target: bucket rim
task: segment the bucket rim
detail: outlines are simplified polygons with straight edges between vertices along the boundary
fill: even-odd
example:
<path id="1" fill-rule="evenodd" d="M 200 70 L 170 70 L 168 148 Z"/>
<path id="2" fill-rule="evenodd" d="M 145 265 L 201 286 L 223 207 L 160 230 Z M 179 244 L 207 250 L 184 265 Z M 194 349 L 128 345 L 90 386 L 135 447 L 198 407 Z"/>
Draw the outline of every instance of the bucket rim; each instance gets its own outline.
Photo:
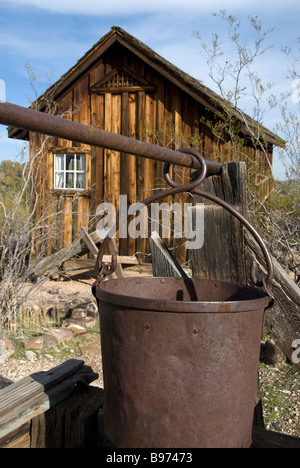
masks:
<path id="1" fill-rule="evenodd" d="M 249 312 L 262 310 L 267 308 L 269 303 L 269 296 L 265 291 L 246 285 L 224 281 L 189 278 L 188 279 L 169 277 L 129 277 L 109 280 L 98 284 L 95 289 L 96 297 L 99 301 L 119 306 L 124 308 L 157 312 L 198 313 L 226 313 Z M 156 286 L 162 285 L 169 281 L 176 283 L 188 282 L 195 283 L 214 283 L 215 286 L 228 285 L 236 286 L 237 290 L 241 290 L 253 292 L 254 299 L 226 301 L 180 301 L 161 299 L 157 299 L 146 297 L 140 297 L 136 295 L 129 295 L 114 291 L 114 288 L 122 283 L 130 283 L 137 281 L 142 290 L 147 290 L 147 284 L 142 284 L 150 281 L 159 283 Z"/>

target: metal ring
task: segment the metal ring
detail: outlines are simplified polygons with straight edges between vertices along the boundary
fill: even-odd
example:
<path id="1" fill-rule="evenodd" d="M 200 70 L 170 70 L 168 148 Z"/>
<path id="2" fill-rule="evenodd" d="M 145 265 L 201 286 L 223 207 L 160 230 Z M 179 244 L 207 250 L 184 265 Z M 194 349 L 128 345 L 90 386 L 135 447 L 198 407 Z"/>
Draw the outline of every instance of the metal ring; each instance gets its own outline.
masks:
<path id="1" fill-rule="evenodd" d="M 191 191 L 196 188 L 204 181 L 207 176 L 207 166 L 204 158 L 199 152 L 194 149 L 190 148 L 181 148 L 176 151 L 192 155 L 197 159 L 201 167 L 201 171 L 198 177 L 192 182 L 186 185 L 187 191 Z M 178 188 L 183 186 L 183 184 L 179 184 L 174 181 L 170 176 L 169 171 L 170 171 L 171 163 L 165 163 L 164 166 L 163 171 L 165 179 L 168 184 L 169 185 L 174 188 Z"/>

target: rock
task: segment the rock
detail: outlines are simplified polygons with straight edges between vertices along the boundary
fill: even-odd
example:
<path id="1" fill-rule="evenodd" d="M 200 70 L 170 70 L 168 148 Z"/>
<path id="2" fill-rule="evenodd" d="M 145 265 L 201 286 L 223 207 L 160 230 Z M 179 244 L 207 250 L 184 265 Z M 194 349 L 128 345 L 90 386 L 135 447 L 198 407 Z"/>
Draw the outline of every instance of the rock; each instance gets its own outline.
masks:
<path id="1" fill-rule="evenodd" d="M 56 317 L 62 318 L 66 318 L 70 317 L 70 311 L 69 304 L 67 303 L 57 303 L 55 306 L 55 311 Z"/>
<path id="2" fill-rule="evenodd" d="M 6 350 L 4 341 L 1 338 L 0 341 L 0 365 L 5 363 L 6 359 Z"/>
<path id="3" fill-rule="evenodd" d="M 28 340 L 25 344 L 25 349 L 41 349 L 43 348 L 43 344 L 44 338 L 43 336 L 37 336 Z"/>
<path id="4" fill-rule="evenodd" d="M 71 313 L 71 318 L 78 319 L 82 318 L 87 316 L 87 309 L 82 307 L 80 307 L 78 306 L 73 309 Z"/>
<path id="5" fill-rule="evenodd" d="M 31 351 L 26 351 L 25 354 L 28 360 L 31 361 L 35 361 L 37 358 L 37 356 L 35 352 Z"/>
<path id="6" fill-rule="evenodd" d="M 3 338 L 4 344 L 5 342 L 6 352 L 6 359 L 12 356 L 15 352 L 15 348 L 13 344 L 9 339 Z"/>
<path id="7" fill-rule="evenodd" d="M 263 363 L 276 366 L 282 366 L 286 364 L 286 357 L 282 351 L 276 346 L 275 342 L 271 340 L 267 340 L 265 344 L 264 355 Z"/>
<path id="8" fill-rule="evenodd" d="M 94 327 L 96 324 L 96 318 L 88 316 L 80 318 L 71 318 L 66 320 L 63 324 L 64 327 L 67 327 L 72 324 L 76 324 L 82 326 L 80 327 L 90 328 Z"/>
<path id="9" fill-rule="evenodd" d="M 90 316 L 97 317 L 98 315 L 98 307 L 96 302 L 94 301 L 92 301 L 88 303 L 87 308 L 87 315 Z"/>
<path id="10" fill-rule="evenodd" d="M 36 314 L 40 314 L 42 311 L 42 306 L 30 300 L 28 300 L 22 304 L 21 311 L 22 315 L 26 315 L 30 314 L 31 315 Z"/>
<path id="11" fill-rule="evenodd" d="M 56 336 L 50 333 L 45 333 L 43 337 L 43 347 L 47 347 L 54 346 L 60 343 L 61 341 L 58 336 Z"/>
<path id="12" fill-rule="evenodd" d="M 15 348 L 13 344 L 10 340 L 6 338 L 2 338 L 1 340 L 0 338 L 0 364 L 4 364 L 8 358 L 12 356 L 15 352 Z"/>
<path id="13" fill-rule="evenodd" d="M 83 327 L 77 324 L 71 323 L 66 327 L 65 327 L 66 329 L 71 331 L 74 335 L 80 335 L 87 334 L 87 330 Z"/>
<path id="14" fill-rule="evenodd" d="M 60 291 L 59 287 L 56 286 L 54 287 L 50 290 L 49 289 L 48 293 L 53 295 L 57 295 L 61 292 Z"/>
<path id="15" fill-rule="evenodd" d="M 61 343 L 65 341 L 68 341 L 73 338 L 73 334 L 71 331 L 64 329 L 66 328 L 61 328 L 59 329 L 45 329 L 43 344 L 45 346 L 52 346 Z"/>

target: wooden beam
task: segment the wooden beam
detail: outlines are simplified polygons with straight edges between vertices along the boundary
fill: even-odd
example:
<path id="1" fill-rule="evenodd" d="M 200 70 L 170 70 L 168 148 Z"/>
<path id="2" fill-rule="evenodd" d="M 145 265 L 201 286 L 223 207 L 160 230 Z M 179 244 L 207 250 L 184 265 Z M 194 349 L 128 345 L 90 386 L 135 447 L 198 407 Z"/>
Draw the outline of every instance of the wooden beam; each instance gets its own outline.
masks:
<path id="1" fill-rule="evenodd" d="M 150 242 L 152 258 L 153 276 L 158 277 L 181 277 L 183 278 L 187 277 L 185 272 L 175 258 L 167 248 L 157 233 L 153 232 L 150 239 Z"/>
<path id="2" fill-rule="evenodd" d="M 64 262 L 73 257 L 77 256 L 81 256 L 85 254 L 89 251 L 82 239 L 75 239 L 71 244 L 67 246 L 55 253 L 39 261 L 31 267 L 31 277 L 33 281 L 40 276 L 49 276 L 58 273 L 60 269 Z M 99 234 L 97 230 L 90 234 L 89 234 L 91 238 L 95 244 L 100 244 L 103 240 Z"/>
<path id="3" fill-rule="evenodd" d="M 273 257 L 274 271 L 274 279 L 272 287 L 275 298 L 275 302 L 274 307 L 266 312 L 265 327 L 277 345 L 296 369 L 300 370 L 300 363 L 294 362 L 292 357 L 294 350 L 292 346 L 294 341 L 300 339 L 300 289 L 278 262 Z M 260 266 L 262 271 L 262 276 L 265 276 L 265 261 L 259 247 L 253 238 L 247 232 L 245 235 L 248 252 L 249 262 L 255 259 Z"/>
<path id="4" fill-rule="evenodd" d="M 84 361 L 71 359 L 47 372 L 39 372 L 31 375 L 5 388 L 0 391 L 0 439 L 28 422 L 32 419 L 70 396 L 76 386 L 80 383 L 87 385 L 98 378 L 98 374 L 95 374 L 90 367 L 84 365 Z"/>

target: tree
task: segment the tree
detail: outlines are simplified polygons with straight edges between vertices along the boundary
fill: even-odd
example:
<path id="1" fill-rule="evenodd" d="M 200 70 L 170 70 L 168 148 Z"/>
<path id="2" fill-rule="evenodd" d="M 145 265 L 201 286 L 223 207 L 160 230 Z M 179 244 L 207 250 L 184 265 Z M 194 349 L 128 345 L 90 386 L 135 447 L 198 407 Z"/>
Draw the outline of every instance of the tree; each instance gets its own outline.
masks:
<path id="1" fill-rule="evenodd" d="M 273 30 L 264 30 L 261 22 L 258 17 L 248 17 L 248 25 L 253 40 L 247 44 L 242 43 L 241 31 L 242 25 L 240 20 L 223 10 L 214 16 L 222 19 L 227 26 L 228 36 L 224 39 L 217 33 L 213 33 L 211 44 L 205 42 L 199 32 L 195 32 L 194 36 L 200 40 L 202 54 L 207 63 L 209 76 L 221 96 L 227 101 L 228 105 L 220 117 L 224 125 L 216 125 L 212 122 L 207 123 L 219 138 L 229 137 L 232 144 L 235 149 L 234 156 L 237 160 L 245 158 L 253 180 L 257 170 L 254 162 L 246 154 L 240 155 L 240 136 L 236 118 L 238 114 L 251 136 L 252 144 L 263 152 L 266 163 L 270 165 L 265 143 L 263 137 L 263 123 L 266 112 L 274 107 L 281 108 L 281 120 L 277 125 L 275 131 L 281 134 L 280 149 L 281 157 L 285 164 L 288 182 L 284 184 L 276 183 L 274 191 L 270 197 L 263 202 L 257 197 L 255 184 L 249 184 L 250 201 L 249 212 L 253 223 L 257 225 L 263 233 L 271 248 L 273 255 L 289 270 L 294 274 L 294 278 L 299 284 L 300 278 L 300 240 L 299 236 L 300 196 L 300 121 L 299 117 L 300 89 L 299 71 L 300 51 L 296 54 L 289 48 L 282 48 L 287 60 L 288 79 L 293 80 L 294 89 L 286 96 L 275 96 L 271 94 L 273 84 L 264 82 L 256 70 L 257 59 L 266 54 L 272 46 L 268 42 Z M 289 111 L 288 99 L 297 100 L 298 113 Z M 252 109 L 252 117 L 256 122 L 256 126 L 250 124 L 244 109 Z M 225 52 L 226 44 L 229 40 L 230 54 Z"/>

